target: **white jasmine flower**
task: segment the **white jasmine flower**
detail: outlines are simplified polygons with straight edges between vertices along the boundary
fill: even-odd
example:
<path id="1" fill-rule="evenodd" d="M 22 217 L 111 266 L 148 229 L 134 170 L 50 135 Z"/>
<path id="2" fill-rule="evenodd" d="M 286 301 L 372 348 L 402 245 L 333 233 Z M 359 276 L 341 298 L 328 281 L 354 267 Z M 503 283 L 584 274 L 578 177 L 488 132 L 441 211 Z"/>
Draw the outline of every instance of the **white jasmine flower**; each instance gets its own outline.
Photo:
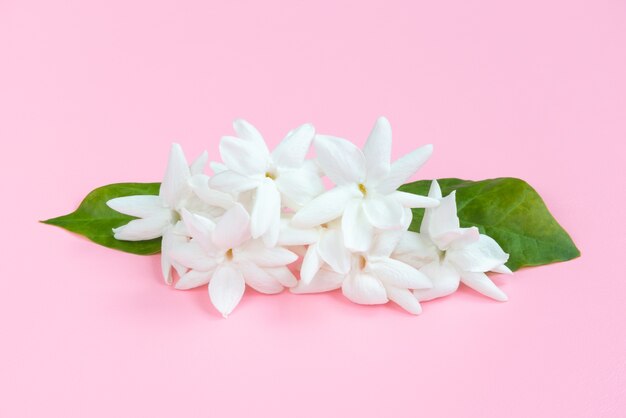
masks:
<path id="1" fill-rule="evenodd" d="M 512 274 L 504 264 L 509 257 L 493 239 L 479 232 L 476 227 L 461 228 L 458 216 L 454 192 L 443 198 L 438 182 L 433 180 L 428 196 L 441 201 L 439 207 L 426 209 L 419 233 L 407 232 L 395 250 L 393 256 L 417 268 L 432 280 L 433 288 L 414 290 L 416 296 L 421 302 L 448 295 L 456 291 L 460 282 L 485 295 L 499 301 L 507 301 L 507 296 L 484 273 L 489 271 Z"/>
<path id="2" fill-rule="evenodd" d="M 346 261 L 350 267 L 348 273 L 344 274 L 334 271 L 329 264 L 321 267 L 309 282 L 301 280 L 296 287 L 290 289 L 294 293 L 312 293 L 333 290 L 341 287 L 344 296 L 355 303 L 364 304 L 383 304 L 391 300 L 409 312 L 415 314 L 421 313 L 421 306 L 411 289 L 427 289 L 432 286 L 429 279 L 424 274 L 407 264 L 390 257 L 403 231 L 385 231 L 375 235 L 371 248 L 366 252 L 360 252 L 350 253 Z M 306 255 L 303 264 L 303 270 L 306 262 Z M 337 256 L 343 258 L 343 254 Z"/>
<path id="3" fill-rule="evenodd" d="M 215 174 L 210 183 L 212 187 L 225 192 L 236 193 L 252 191 L 251 222 L 251 233 L 253 238 L 263 237 L 264 242 L 269 246 L 275 246 L 279 234 L 281 210 L 283 205 L 296 210 L 324 191 L 318 169 L 315 164 L 305 159 L 315 132 L 313 126 L 309 124 L 303 125 L 290 132 L 276 148 L 270 153 L 263 138 L 256 128 L 246 121 L 240 119 L 232 123 L 238 137 L 226 136 L 220 140 L 220 153 L 224 164 L 212 164 Z"/>
<path id="4" fill-rule="evenodd" d="M 259 240 L 252 239 L 250 232 L 250 216 L 240 203 L 232 207 L 216 222 L 202 216 L 183 210 L 183 219 L 192 238 L 188 243 L 178 246 L 172 251 L 174 259 L 189 269 L 174 286 L 178 289 L 188 289 L 207 284 L 211 302 L 224 317 L 228 316 L 241 300 L 246 284 L 260 292 L 268 294 L 279 293 L 283 288 L 296 285 L 297 280 L 286 266 L 297 259 L 297 255 L 282 247 L 268 248 Z"/>
<path id="5" fill-rule="evenodd" d="M 375 228 L 382 230 L 397 229 L 407 221 L 405 208 L 432 207 L 438 204 L 437 200 L 405 192 L 397 191 L 398 187 L 408 180 L 426 161 L 432 153 L 432 145 L 427 145 L 419 148 L 391 164 L 391 128 L 387 119 L 382 117 L 377 120 L 362 151 L 348 141 L 337 137 L 317 135 L 314 143 L 319 164 L 326 175 L 335 183 L 336 187 L 315 198 L 296 213 L 292 220 L 295 227 L 308 228 L 327 223 L 341 217 L 343 239 L 346 247 L 355 251 L 366 251 L 371 244 Z"/>
<path id="6" fill-rule="evenodd" d="M 134 241 L 149 240 L 163 236 L 161 261 L 162 273 L 167 284 L 172 284 L 171 269 L 173 265 L 179 273 L 185 272 L 179 265 L 173 264 L 169 254 L 172 248 L 179 244 L 187 241 L 187 235 L 183 224 L 179 222 L 181 218 L 181 212 L 183 208 L 203 213 L 208 216 L 216 216 L 224 212 L 224 208 L 232 205 L 232 198 L 228 195 L 208 188 L 208 177 L 202 173 L 208 157 L 205 151 L 190 167 L 179 144 L 172 144 L 168 164 L 165 175 L 160 187 L 159 195 L 140 195 L 115 198 L 108 201 L 107 205 L 118 212 L 139 218 L 113 230 L 115 238 L 121 240 Z"/>

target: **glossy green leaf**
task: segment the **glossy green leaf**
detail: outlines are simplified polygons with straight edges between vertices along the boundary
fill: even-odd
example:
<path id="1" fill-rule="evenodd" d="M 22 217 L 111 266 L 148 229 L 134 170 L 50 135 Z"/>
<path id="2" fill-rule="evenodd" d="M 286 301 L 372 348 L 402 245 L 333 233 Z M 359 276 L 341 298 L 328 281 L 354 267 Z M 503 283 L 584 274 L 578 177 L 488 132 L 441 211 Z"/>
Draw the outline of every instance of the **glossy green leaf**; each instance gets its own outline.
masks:
<path id="1" fill-rule="evenodd" d="M 107 206 L 106 202 L 113 198 L 134 195 L 158 195 L 161 183 L 118 183 L 97 188 L 87 195 L 78 208 L 73 213 L 44 221 L 43 223 L 54 225 L 84 236 L 96 243 L 111 248 L 134 254 L 147 255 L 158 253 L 161 249 L 161 238 L 143 241 L 125 241 L 114 239 L 112 229 L 123 225 L 136 218 L 116 212 Z"/>
<path id="2" fill-rule="evenodd" d="M 550 213 L 538 193 L 528 184 L 522 180 L 514 178 L 500 178 L 477 181 L 469 181 L 452 178 L 438 180 L 444 196 L 455 190 L 459 218 L 462 227 L 477 226 L 481 232 L 495 239 L 510 256 L 507 266 L 513 271 L 526 266 L 535 266 L 568 260 L 578 257 L 580 253 L 571 238 Z M 431 181 L 419 181 L 401 186 L 400 190 L 427 196 Z M 423 217 L 424 209 L 414 209 L 414 219 L 409 229 L 418 231 Z"/>

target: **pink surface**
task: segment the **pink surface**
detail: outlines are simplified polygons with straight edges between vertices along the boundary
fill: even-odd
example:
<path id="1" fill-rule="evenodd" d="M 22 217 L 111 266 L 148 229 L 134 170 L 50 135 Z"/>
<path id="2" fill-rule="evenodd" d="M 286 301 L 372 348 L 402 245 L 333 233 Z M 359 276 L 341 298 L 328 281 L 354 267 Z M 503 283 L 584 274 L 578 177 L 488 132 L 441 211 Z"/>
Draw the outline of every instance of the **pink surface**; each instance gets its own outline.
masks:
<path id="1" fill-rule="evenodd" d="M 623 1 L 437 2 L 385 1 L 336 2 L 114 1 L 64 2 L 6 0 L 0 1 L 0 126 L 4 232 L 0 316 L 0 417 L 345 416 L 617 417 L 626 415 L 626 303 L 624 198 L 626 118 L 626 5 Z M 206 290 L 176 291 L 163 285 L 156 257 L 137 257 L 106 249 L 36 221 L 70 212 L 92 188 L 117 181 L 160 181 L 171 140 L 181 141 L 190 157 L 207 148 L 216 159 L 218 137 L 231 132 L 230 120 L 242 116 L 257 124 L 272 145 L 297 124 L 311 120 L 321 132 L 346 136 L 361 145 L 377 115 L 387 115 L 394 129 L 396 156 L 428 142 L 435 144 L 435 155 L 420 173 L 421 178 L 453 176 L 474 179 L 502 176 L 520 176 L 535 186 L 584 254 L 576 261 L 520 271 L 511 278 L 495 278 L 511 299 L 502 305 L 465 290 L 445 299 L 425 304 L 423 316 L 413 317 L 394 306 L 366 307 L 351 304 L 339 294 L 265 296 L 249 291 L 229 320 L 222 320 L 210 304 Z"/>

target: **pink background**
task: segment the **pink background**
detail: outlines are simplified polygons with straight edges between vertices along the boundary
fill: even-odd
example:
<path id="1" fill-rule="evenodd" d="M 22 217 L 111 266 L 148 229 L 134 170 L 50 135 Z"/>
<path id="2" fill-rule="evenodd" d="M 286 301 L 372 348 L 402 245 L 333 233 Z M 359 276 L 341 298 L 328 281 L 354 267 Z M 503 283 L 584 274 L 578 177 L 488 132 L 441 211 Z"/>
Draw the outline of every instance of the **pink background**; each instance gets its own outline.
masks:
<path id="1" fill-rule="evenodd" d="M 626 3 L 622 1 L 378 1 L 261 1 L 55 1 L 0 0 L 0 116 L 3 240 L 2 287 L 0 291 L 0 417 L 347 416 L 617 417 L 626 415 L 626 303 L 624 198 L 626 119 Z M 364 307 L 348 303 L 339 292 L 311 296 L 247 294 L 229 320 L 222 320 L 210 304 L 205 288 L 184 292 L 166 287 L 159 276 L 157 257 L 137 257 L 106 249 L 36 220 L 69 213 L 92 188 L 117 181 L 160 181 L 171 140 L 181 141 L 190 157 L 207 148 L 215 159 L 219 136 L 231 133 L 230 120 L 243 116 L 258 125 L 272 145 L 297 124 L 312 121 L 320 132 L 338 134 L 362 144 L 377 115 L 387 115 L 394 129 L 396 156 L 427 142 L 435 144 L 435 155 L 419 174 L 421 178 L 454 176 L 471 179 L 516 175 L 532 183 L 584 253 L 576 261 L 520 271 L 511 278 L 495 278 L 511 299 L 502 305 L 464 290 L 448 298 L 426 304 L 422 317 L 412 317 L 394 306 Z"/>

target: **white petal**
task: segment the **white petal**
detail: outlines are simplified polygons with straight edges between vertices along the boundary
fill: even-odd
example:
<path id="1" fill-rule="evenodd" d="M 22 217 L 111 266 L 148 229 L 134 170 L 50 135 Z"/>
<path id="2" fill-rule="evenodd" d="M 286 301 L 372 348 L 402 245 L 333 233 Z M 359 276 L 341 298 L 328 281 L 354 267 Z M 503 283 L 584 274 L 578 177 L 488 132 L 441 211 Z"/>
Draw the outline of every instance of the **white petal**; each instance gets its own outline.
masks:
<path id="1" fill-rule="evenodd" d="M 243 119 L 236 119 L 233 123 L 233 127 L 238 137 L 254 144 L 258 148 L 260 149 L 261 153 L 259 156 L 264 158 L 269 155 L 269 151 L 262 136 L 258 130 L 250 123 Z"/>
<path id="2" fill-rule="evenodd" d="M 243 192 L 237 194 L 236 199 L 239 204 L 240 204 L 250 213 L 252 209 L 254 203 L 256 192 L 256 186 L 254 189 Z M 262 181 L 259 181 L 257 187 L 261 184 Z"/>
<path id="3" fill-rule="evenodd" d="M 377 257 L 389 257 L 393 252 L 407 231 L 403 229 L 399 229 L 397 230 L 384 230 L 376 232 L 371 246 L 368 252 L 370 256 Z"/>
<path id="4" fill-rule="evenodd" d="M 180 225 L 183 223 L 179 221 L 176 225 L 166 230 L 163 235 L 161 245 L 161 265 L 162 275 L 167 285 L 171 285 L 173 281 L 172 272 L 172 267 L 175 267 L 179 274 L 185 272 L 186 268 L 173 259 L 173 252 L 177 249 L 182 246 L 188 245 L 188 240 L 187 236 L 179 233 Z"/>
<path id="5" fill-rule="evenodd" d="M 227 193 L 238 193 L 253 189 L 259 186 L 261 182 L 261 177 L 258 178 L 248 177 L 230 170 L 226 170 L 216 174 L 211 178 L 209 183 L 210 187 Z"/>
<path id="6" fill-rule="evenodd" d="M 160 259 L 160 263 L 162 276 L 164 280 L 167 285 L 171 285 L 173 282 L 173 272 L 172 274 L 173 263 L 171 258 L 161 255 Z"/>
<path id="7" fill-rule="evenodd" d="M 370 272 L 377 277 L 386 285 L 399 288 L 410 289 L 426 289 L 432 287 L 432 283 L 428 277 L 416 269 L 400 261 L 388 258 L 369 262 L 368 265 Z"/>
<path id="8" fill-rule="evenodd" d="M 344 212 L 349 201 L 355 197 L 359 197 L 360 193 L 355 187 L 344 186 L 346 187 L 336 187 L 326 192 L 314 199 L 295 214 L 291 222 L 295 227 L 306 228 L 314 227 L 333 220 L 340 217 Z"/>
<path id="9" fill-rule="evenodd" d="M 391 169 L 387 177 L 377 185 L 377 190 L 384 194 L 390 193 L 395 190 L 400 186 L 408 181 L 411 176 L 426 162 L 432 153 L 433 148 L 432 145 L 425 145 L 404 156 L 397 160 L 391 165 Z"/>
<path id="10" fill-rule="evenodd" d="M 366 172 L 365 159 L 363 152 L 350 142 L 344 139 L 330 136 L 320 135 L 316 135 L 314 143 L 319 165 L 320 165 L 324 173 L 337 185 L 343 185 L 352 183 L 356 184 L 364 181 Z"/>
<path id="11" fill-rule="evenodd" d="M 441 189 L 439 184 L 437 180 L 433 180 L 431 183 L 429 190 L 428 197 L 430 197 L 439 200 L 443 197 Z"/>
<path id="12" fill-rule="evenodd" d="M 280 232 L 277 244 L 282 246 L 305 245 L 318 241 L 319 237 L 319 228 L 296 228 L 291 225 L 291 219 L 285 218 L 281 219 Z"/>
<path id="13" fill-rule="evenodd" d="M 191 182 L 192 188 L 194 192 L 199 198 L 203 202 L 211 206 L 215 206 L 224 209 L 229 209 L 235 204 L 235 200 L 231 194 L 214 189 L 209 187 L 209 180 L 208 176 L 193 176 Z"/>
<path id="14" fill-rule="evenodd" d="M 298 281 L 294 275 L 288 267 L 264 267 L 263 269 L 285 287 L 293 287 L 297 285 Z"/>
<path id="15" fill-rule="evenodd" d="M 213 273 L 212 271 L 205 271 L 189 270 L 187 273 L 180 277 L 175 286 L 176 289 L 182 290 L 186 290 L 198 287 L 207 284 L 210 280 Z"/>
<path id="16" fill-rule="evenodd" d="M 513 271 L 509 269 L 506 265 L 502 264 L 502 265 L 496 267 L 490 270 L 491 271 L 497 273 L 505 274 L 509 274 L 509 275 L 513 274 Z"/>
<path id="17" fill-rule="evenodd" d="M 468 228 L 457 228 L 435 236 L 431 236 L 432 241 L 436 244 L 438 248 L 442 250 L 455 249 L 462 249 L 468 245 L 478 241 L 480 233 L 476 227 L 472 227 Z"/>
<path id="18" fill-rule="evenodd" d="M 172 227 L 171 217 L 168 212 L 167 216 L 160 215 L 142 219 L 131 220 L 128 224 L 113 229 L 114 237 L 119 240 L 134 241 L 148 240 L 157 238 L 162 236 L 166 229 Z"/>
<path id="19" fill-rule="evenodd" d="M 173 250 L 190 242 L 190 235 L 184 222 L 180 219 L 172 228 L 167 230 L 164 235 L 164 242 L 162 242 L 162 259 L 164 255 L 171 261 L 171 265 L 176 271 L 179 277 L 187 272 L 188 268 L 172 258 L 171 253 L 172 255 Z"/>
<path id="20" fill-rule="evenodd" d="M 401 229 L 405 231 L 409 229 L 413 221 L 413 213 L 412 209 L 408 208 L 404 208 L 404 211 L 402 221 L 402 225 Z"/>
<path id="21" fill-rule="evenodd" d="M 456 269 L 444 263 L 440 264 L 438 260 L 421 268 L 420 271 L 430 278 L 432 283 L 433 287 L 429 289 L 422 289 L 414 290 L 415 295 L 419 301 L 425 301 L 449 295 L 455 292 L 458 288 L 460 280 L 460 276 Z"/>
<path id="22" fill-rule="evenodd" d="M 430 208 L 435 207 L 439 205 L 439 199 L 435 199 L 428 197 L 400 191 L 394 191 L 387 196 L 394 199 L 404 207 L 407 208 Z"/>
<path id="23" fill-rule="evenodd" d="M 460 237 L 458 237 L 451 242 L 448 249 L 459 249 L 464 248 L 469 245 L 476 243 L 480 238 L 480 233 L 477 227 L 473 226 L 468 228 L 461 228 L 462 232 Z"/>
<path id="24" fill-rule="evenodd" d="M 170 213 L 170 209 L 164 207 L 160 197 L 155 195 L 136 195 L 134 196 L 128 196 L 110 199 L 106 202 L 107 206 L 116 211 L 127 215 L 141 218 L 145 218 L 166 213 Z"/>
<path id="25" fill-rule="evenodd" d="M 185 209 L 181 211 L 182 218 L 190 236 L 199 244 L 206 253 L 212 253 L 216 251 L 216 248 L 212 240 L 212 235 L 215 228 L 215 223 L 206 217 L 194 214 Z"/>
<path id="26" fill-rule="evenodd" d="M 484 295 L 501 302 L 509 300 L 508 299 L 507 295 L 494 284 L 484 273 L 468 272 L 463 272 L 461 276 L 461 281 L 466 285 Z"/>
<path id="27" fill-rule="evenodd" d="M 248 285 L 259 292 L 267 294 L 275 294 L 281 292 L 284 288 L 280 282 L 263 269 L 251 263 L 246 263 L 242 264 L 239 264 L 238 267 L 243 275 L 246 283 Z"/>
<path id="28" fill-rule="evenodd" d="M 379 117 L 369 135 L 363 151 L 366 161 L 367 179 L 368 183 L 372 183 L 376 184 L 388 175 L 390 170 L 392 135 L 391 127 L 389 121 L 384 117 Z"/>
<path id="29" fill-rule="evenodd" d="M 299 209 L 324 192 L 325 190 L 322 180 L 313 166 L 308 164 L 297 170 L 280 170 L 275 181 L 278 188 L 281 193 L 284 205 L 294 210 Z"/>
<path id="30" fill-rule="evenodd" d="M 348 273 L 350 267 L 351 255 L 344 244 L 342 231 L 338 229 L 330 229 L 322 233 L 319 245 L 319 254 L 324 261 L 336 272 L 344 274 Z"/>
<path id="31" fill-rule="evenodd" d="M 213 243 L 220 248 L 225 250 L 240 246 L 244 242 L 250 239 L 250 217 L 245 209 L 239 203 L 224 213 L 224 214 L 216 224 L 212 237 Z"/>
<path id="32" fill-rule="evenodd" d="M 267 157 L 263 158 L 262 154 L 258 147 L 253 144 L 236 137 L 225 136 L 221 139 L 219 147 L 221 157 L 225 164 L 229 169 L 245 176 L 264 175 L 268 167 L 269 162 Z"/>
<path id="33" fill-rule="evenodd" d="M 190 187 L 192 191 L 198 195 L 197 191 L 198 192 L 202 193 L 206 190 L 210 189 L 209 183 L 210 177 L 205 174 L 195 174 L 190 177 L 189 182 Z"/>
<path id="34" fill-rule="evenodd" d="M 343 282 L 342 287 L 342 291 L 345 297 L 356 303 L 363 304 L 385 304 L 388 300 L 386 291 L 382 283 L 375 277 L 371 275 L 360 273 L 362 274 L 350 274 Z"/>
<path id="35" fill-rule="evenodd" d="M 433 208 L 426 208 L 423 215 L 422 220 L 420 224 L 420 228 L 419 232 L 424 235 L 429 237 L 428 230 L 431 222 L 430 218 L 431 218 L 433 212 L 437 207 Z M 437 182 L 434 179 L 431 183 L 431 192 L 435 183 L 439 187 Z M 441 202 L 439 198 L 439 205 Z M 428 197 L 433 197 L 429 195 Z"/>
<path id="36" fill-rule="evenodd" d="M 403 235 L 391 256 L 415 268 L 420 268 L 434 261 L 439 260 L 439 254 L 437 249 L 430 239 L 426 236 L 412 231 L 406 231 Z"/>
<path id="37" fill-rule="evenodd" d="M 205 252 L 195 239 L 187 243 L 177 245 L 170 250 L 170 255 L 171 259 L 176 261 L 182 265 L 193 270 L 208 271 L 216 267 L 216 262 L 215 258 Z"/>
<path id="38" fill-rule="evenodd" d="M 182 149 L 179 144 L 173 143 L 171 149 L 169 156 L 168 164 L 164 178 L 160 187 L 160 195 L 170 208 L 177 209 L 181 200 L 190 192 L 190 187 L 188 183 L 190 176 L 190 170 Z"/>
<path id="39" fill-rule="evenodd" d="M 209 163 L 211 170 L 212 170 L 214 175 L 219 173 L 228 169 L 225 164 L 218 162 L 211 162 Z"/>
<path id="40" fill-rule="evenodd" d="M 457 210 L 455 198 L 456 193 L 454 190 L 451 194 L 445 197 L 440 200 L 440 205 L 435 208 L 426 209 L 424 217 L 419 232 L 428 234 L 432 238 L 453 230 L 457 230 L 460 226 L 459 219 L 457 215 Z"/>
<path id="41" fill-rule="evenodd" d="M 272 159 L 274 164 L 279 167 L 299 168 L 304 161 L 308 152 L 315 133 L 315 128 L 310 124 L 304 124 L 289 133 L 275 149 L 272 153 Z"/>
<path id="42" fill-rule="evenodd" d="M 300 273 L 301 281 L 306 284 L 312 283 L 311 282 L 322 266 L 323 262 L 318 250 L 318 244 L 314 243 L 309 246 L 303 258 L 302 264 L 300 269 Z"/>
<path id="43" fill-rule="evenodd" d="M 297 294 L 316 293 L 330 291 L 340 288 L 343 282 L 345 275 L 334 272 L 325 268 L 321 268 L 309 283 L 302 280 L 298 281 L 297 285 L 290 289 L 291 292 Z"/>
<path id="44" fill-rule="evenodd" d="M 205 166 L 208 160 L 208 155 L 207 151 L 205 151 L 191 164 L 190 169 L 190 173 L 193 177 L 193 175 L 198 175 L 203 173 Z"/>
<path id="45" fill-rule="evenodd" d="M 415 295 L 411 291 L 407 289 L 403 289 L 392 287 L 387 286 L 386 289 L 388 298 L 397 304 L 410 313 L 417 315 L 421 314 L 422 308 L 420 304 Z"/>
<path id="46" fill-rule="evenodd" d="M 281 211 L 277 211 L 274 216 L 274 218 L 271 223 L 268 229 L 262 236 L 262 240 L 266 247 L 276 247 L 280 233 Z"/>
<path id="47" fill-rule="evenodd" d="M 209 283 L 208 289 L 211 302 L 220 313 L 226 318 L 239 303 L 245 290 L 245 281 L 241 273 L 228 265 L 220 265 L 214 273 Z"/>
<path id="48" fill-rule="evenodd" d="M 342 229 L 344 241 L 344 245 L 349 249 L 353 251 L 366 252 L 372 244 L 374 231 L 370 222 L 363 211 L 362 204 L 363 199 L 359 198 L 355 198 L 350 201 L 346 207 L 345 213 L 342 218 Z"/>
<path id="49" fill-rule="evenodd" d="M 480 234 L 476 242 L 459 249 L 453 248 L 447 251 L 446 255 L 446 259 L 457 266 L 461 271 L 478 272 L 484 272 L 489 271 L 502 265 L 507 261 L 509 257 L 497 243 L 497 242 L 487 235 Z"/>
<path id="50" fill-rule="evenodd" d="M 179 263 L 174 260 L 171 260 L 170 266 L 171 264 L 170 273 L 170 277 L 167 279 L 171 281 L 171 282 L 166 282 L 167 284 L 171 284 L 172 281 L 173 283 L 173 278 L 171 274 L 171 269 L 175 270 L 178 275 L 178 277 L 180 277 L 185 274 L 188 270 L 187 268 L 183 266 Z M 165 272 L 165 269 L 161 270 Z M 162 276 L 165 278 L 165 275 Z"/>
<path id="51" fill-rule="evenodd" d="M 404 212 L 404 208 L 395 199 L 382 196 L 374 196 L 363 199 L 363 209 L 371 224 L 375 227 L 381 229 L 393 229 L 400 228 L 402 224 Z"/>
<path id="52" fill-rule="evenodd" d="M 273 180 L 266 178 L 259 186 L 256 191 L 255 197 L 250 219 L 250 230 L 253 238 L 257 238 L 266 233 L 272 224 L 280 220 L 281 202 L 280 195 Z"/>
<path id="53" fill-rule="evenodd" d="M 225 209 L 220 207 L 208 204 L 201 199 L 195 194 L 188 198 L 185 204 L 185 208 L 191 212 L 205 217 L 215 222 L 217 220 L 225 213 Z"/>
<path id="54" fill-rule="evenodd" d="M 281 247 L 268 248 L 260 240 L 255 240 L 247 243 L 235 251 L 235 258 L 241 257 L 244 260 L 249 261 L 261 267 L 274 267 L 285 266 L 294 262 L 297 260 L 298 256 L 293 252 Z"/>

